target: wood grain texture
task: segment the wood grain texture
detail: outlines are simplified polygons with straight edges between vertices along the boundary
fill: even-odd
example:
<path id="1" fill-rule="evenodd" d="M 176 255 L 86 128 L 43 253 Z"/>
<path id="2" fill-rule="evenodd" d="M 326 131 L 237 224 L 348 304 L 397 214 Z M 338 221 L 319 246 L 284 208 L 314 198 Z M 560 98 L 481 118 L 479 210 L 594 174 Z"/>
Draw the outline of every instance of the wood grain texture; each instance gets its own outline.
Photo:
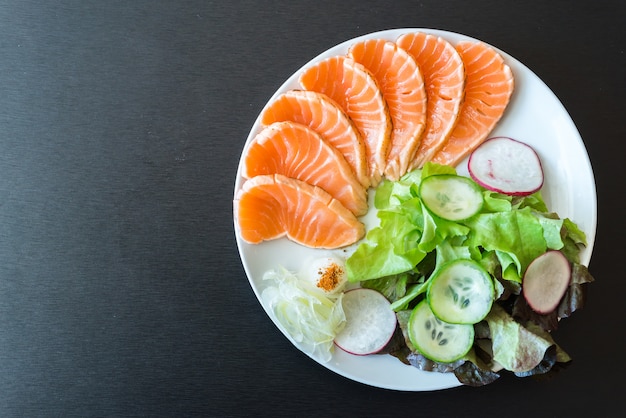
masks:
<path id="1" fill-rule="evenodd" d="M 41 2 L 8 0 L 0 3 L 0 416 L 381 416 L 412 411 L 419 416 L 546 416 L 587 415 L 608 416 L 619 406 L 616 381 L 624 375 L 623 340 L 611 338 L 622 314 L 621 300 L 626 290 L 619 263 L 623 246 L 614 237 L 624 235 L 623 199 L 617 187 L 623 175 L 624 137 L 624 2 L 614 1 L 574 4 L 569 2 L 427 1 L 258 2 L 246 1 L 71 1 Z M 232 199 L 237 163 L 250 127 L 267 100 L 290 74 L 318 53 L 338 43 L 369 32 L 398 27 L 430 27 L 464 33 L 493 44 L 524 62 L 554 90 L 580 129 L 594 167 L 599 199 L 599 228 L 591 268 L 596 277 L 586 309 L 576 314 L 558 331 L 558 340 L 576 361 L 552 381 L 540 382 L 506 377 L 484 389 L 461 388 L 431 393 L 398 393 L 358 384 L 328 371 L 292 347 L 266 316 L 249 286 L 237 252 L 232 221 Z"/>

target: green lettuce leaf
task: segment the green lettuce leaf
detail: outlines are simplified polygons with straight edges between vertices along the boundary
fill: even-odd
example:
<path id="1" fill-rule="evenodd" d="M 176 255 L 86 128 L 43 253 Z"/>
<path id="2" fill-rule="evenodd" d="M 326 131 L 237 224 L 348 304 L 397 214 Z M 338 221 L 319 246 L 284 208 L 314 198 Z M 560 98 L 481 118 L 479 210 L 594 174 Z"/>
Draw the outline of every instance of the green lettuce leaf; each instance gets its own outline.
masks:
<path id="1" fill-rule="evenodd" d="M 483 202 L 484 200 L 482 211 L 485 212 L 507 212 L 512 210 L 511 197 L 494 192 L 490 191 L 483 191 Z"/>
<path id="2" fill-rule="evenodd" d="M 408 258 L 396 253 L 392 244 L 383 242 L 379 243 L 371 243 L 367 242 L 360 245 L 354 253 L 346 260 L 346 273 L 349 281 L 354 282 L 365 281 L 398 274 L 411 270 L 414 265 Z"/>
<path id="3" fill-rule="evenodd" d="M 411 278 L 408 273 L 400 274 L 378 278 L 366 281 L 362 283 L 362 287 L 379 291 L 382 294 L 391 302 L 393 302 L 405 296 L 407 292 L 407 287 Z"/>
<path id="4" fill-rule="evenodd" d="M 405 174 L 399 181 L 393 181 L 385 180 L 377 187 L 374 202 L 375 207 L 379 210 L 387 208 L 391 206 L 398 205 L 405 201 L 418 196 L 417 190 L 421 179 L 421 170 L 416 170 Z"/>
<path id="5" fill-rule="evenodd" d="M 543 229 L 541 224 L 530 208 L 526 208 L 507 212 L 485 213 L 479 214 L 465 222 L 470 228 L 467 245 L 471 247 L 479 247 L 489 251 L 496 251 L 507 254 L 516 266 L 517 274 L 521 276 L 531 261 L 538 256 L 546 251 L 547 246 L 543 233 Z"/>
<path id="6" fill-rule="evenodd" d="M 521 209 L 527 207 L 539 212 L 547 212 L 548 210 L 547 206 L 544 201 L 540 191 L 539 191 L 527 196 L 517 197 L 512 198 L 512 204 L 515 209 Z"/>
<path id="7" fill-rule="evenodd" d="M 548 340 L 537 334 L 529 330 L 513 319 L 503 308 L 496 304 L 494 304 L 491 311 L 485 319 L 489 327 L 492 342 L 493 360 L 500 364 L 507 370 L 518 373 L 527 372 L 538 366 L 544 358 L 547 349 L 553 345 L 553 341 Z"/>
<path id="8" fill-rule="evenodd" d="M 456 169 L 453 167 L 447 165 L 443 165 L 428 161 L 424 166 L 422 170 L 421 177 L 422 180 L 427 177 L 434 175 L 443 174 L 457 174 Z"/>

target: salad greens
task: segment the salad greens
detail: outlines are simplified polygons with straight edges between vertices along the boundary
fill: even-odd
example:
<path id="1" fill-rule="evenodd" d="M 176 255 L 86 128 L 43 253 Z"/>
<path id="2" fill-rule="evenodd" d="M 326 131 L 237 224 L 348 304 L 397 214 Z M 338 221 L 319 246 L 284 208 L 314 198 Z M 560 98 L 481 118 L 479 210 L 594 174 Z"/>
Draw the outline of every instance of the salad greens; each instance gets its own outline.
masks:
<path id="1" fill-rule="evenodd" d="M 551 371 L 555 363 L 568 363 L 569 357 L 553 341 L 549 332 L 555 329 L 559 319 L 568 316 L 584 304 L 584 289 L 581 285 L 594 279 L 579 261 L 580 247 L 586 245 L 585 234 L 571 221 L 549 211 L 539 191 L 526 196 L 509 196 L 482 188 L 483 204 L 480 211 L 468 219 L 457 221 L 445 220 L 435 215 L 422 203 L 419 193 L 420 183 L 430 176 L 442 174 L 456 175 L 455 168 L 430 162 L 420 170 L 409 172 L 396 182 L 386 180 L 377 187 L 374 198 L 379 225 L 371 229 L 364 240 L 346 262 L 347 280 L 379 291 L 389 299 L 399 318 L 399 325 L 407 341 L 404 317 L 425 297 L 430 278 L 439 267 L 452 260 L 470 259 L 479 263 L 493 277 L 496 290 L 496 300 L 489 315 L 477 327 L 476 342 L 463 361 L 453 365 L 437 365 L 415 352 L 410 343 L 392 353 L 404 362 L 426 370 L 443 369 L 453 370 L 461 382 L 472 385 L 486 384 L 494 379 L 494 371 L 503 368 L 521 376 Z M 560 305 L 552 315 L 538 315 L 528 308 L 521 293 L 523 275 L 530 262 L 548 250 L 561 250 L 573 267 L 572 282 Z"/>

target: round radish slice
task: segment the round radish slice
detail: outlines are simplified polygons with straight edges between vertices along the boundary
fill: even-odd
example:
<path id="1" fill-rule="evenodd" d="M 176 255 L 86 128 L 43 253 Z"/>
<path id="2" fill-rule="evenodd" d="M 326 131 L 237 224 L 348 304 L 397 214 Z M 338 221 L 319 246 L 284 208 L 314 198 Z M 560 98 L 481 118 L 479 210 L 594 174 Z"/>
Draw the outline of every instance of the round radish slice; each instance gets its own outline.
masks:
<path id="1" fill-rule="evenodd" d="M 342 303 L 346 319 L 345 326 L 335 338 L 335 344 L 344 351 L 357 355 L 364 355 L 376 353 L 385 347 L 395 332 L 397 320 L 395 313 L 390 307 L 390 302 L 379 292 L 371 289 L 357 288 L 345 292 Z"/>
<path id="2" fill-rule="evenodd" d="M 531 194 L 541 189 L 544 179 L 543 171 L 539 157 L 533 148 L 526 144 L 508 137 L 494 137 L 487 140 L 474 150 L 470 156 L 468 164 L 468 170 L 471 177 L 479 184 L 487 189 L 504 194 L 518 196 L 523 196 Z"/>
<path id="3" fill-rule="evenodd" d="M 536 312 L 540 314 L 547 314 L 555 310 L 563 297 L 570 283 L 571 277 L 571 265 L 564 255 L 560 251 L 554 250 L 550 250 L 534 259 L 527 268 L 522 281 L 522 292 L 529 306 Z"/>

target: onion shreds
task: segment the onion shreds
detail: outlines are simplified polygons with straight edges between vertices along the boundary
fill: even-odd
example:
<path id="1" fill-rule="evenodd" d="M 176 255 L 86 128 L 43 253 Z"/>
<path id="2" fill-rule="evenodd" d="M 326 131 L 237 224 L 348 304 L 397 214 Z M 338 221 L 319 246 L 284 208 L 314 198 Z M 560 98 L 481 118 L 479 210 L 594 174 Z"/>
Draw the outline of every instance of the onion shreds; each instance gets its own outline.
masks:
<path id="1" fill-rule="evenodd" d="M 274 283 L 263 290 L 262 297 L 264 305 L 268 307 L 271 313 L 286 332 L 302 349 L 305 353 L 323 362 L 330 361 L 334 347 L 334 339 L 336 335 L 345 326 L 345 316 L 342 305 L 343 293 L 333 294 L 326 294 L 282 267 L 275 270 L 269 270 L 263 275 L 263 279 Z"/>

